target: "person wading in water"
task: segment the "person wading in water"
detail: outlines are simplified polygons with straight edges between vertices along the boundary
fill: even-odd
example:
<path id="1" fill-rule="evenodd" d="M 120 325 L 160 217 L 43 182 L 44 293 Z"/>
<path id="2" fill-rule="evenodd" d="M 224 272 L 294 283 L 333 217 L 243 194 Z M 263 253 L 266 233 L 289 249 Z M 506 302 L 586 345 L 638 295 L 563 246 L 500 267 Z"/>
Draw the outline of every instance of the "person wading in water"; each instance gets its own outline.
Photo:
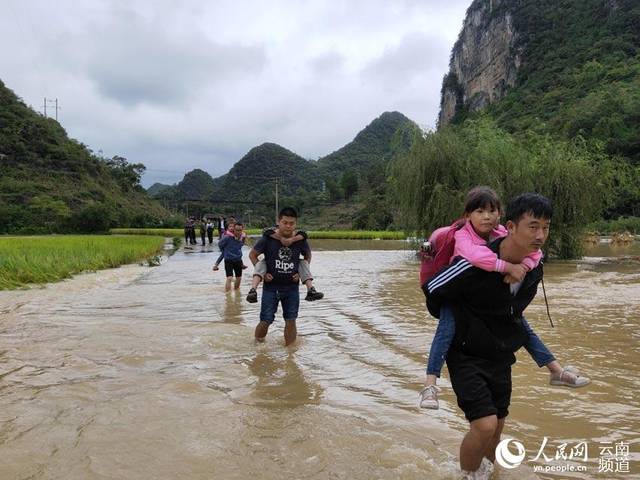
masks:
<path id="1" fill-rule="evenodd" d="M 296 340 L 297 334 L 296 322 L 299 308 L 299 272 L 300 258 L 302 254 L 307 261 L 311 261 L 311 252 L 308 242 L 304 240 L 298 241 L 286 246 L 279 240 L 264 235 L 254 246 L 249 255 L 254 267 L 258 261 L 258 256 L 264 253 L 267 269 L 264 278 L 263 294 L 261 300 L 260 320 L 255 330 L 255 340 L 262 342 L 268 333 L 269 326 L 273 323 L 279 302 L 282 304 L 283 316 L 285 323 L 284 333 L 285 345 L 290 345 Z M 285 207 L 278 214 L 278 230 L 281 238 L 293 238 L 297 222 L 297 212 L 292 207 Z"/>

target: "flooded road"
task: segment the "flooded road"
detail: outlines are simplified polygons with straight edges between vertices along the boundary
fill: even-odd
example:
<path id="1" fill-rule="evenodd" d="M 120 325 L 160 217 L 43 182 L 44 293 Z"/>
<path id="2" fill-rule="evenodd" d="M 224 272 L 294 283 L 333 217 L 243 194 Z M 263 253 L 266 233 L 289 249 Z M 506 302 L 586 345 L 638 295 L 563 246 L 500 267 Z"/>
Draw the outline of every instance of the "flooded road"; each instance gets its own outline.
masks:
<path id="1" fill-rule="evenodd" d="M 325 300 L 301 303 L 297 344 L 284 348 L 282 319 L 277 317 L 265 344 L 256 345 L 252 337 L 260 306 L 244 301 L 251 273 L 248 269 L 240 293 L 225 294 L 223 272 L 210 272 L 218 250 L 198 247 L 179 251 L 167 262 L 156 268 L 132 266 L 79 276 L 69 281 L 25 291 L 0 292 L 0 480 L 9 479 L 373 479 L 458 479 L 457 449 L 467 424 L 458 408 L 445 371 L 440 411 L 418 411 L 417 404 L 427 349 L 437 325 L 425 312 L 424 299 L 417 282 L 418 263 L 401 242 L 314 241 L 313 269 L 318 289 L 325 292 Z M 577 390 L 549 386 L 546 370 L 538 369 L 523 349 L 513 370 L 514 390 L 506 434 L 525 445 L 528 456 L 520 468 L 502 471 L 493 478 L 639 478 L 640 412 L 639 388 L 640 266 L 638 244 L 622 250 L 606 246 L 593 247 L 584 261 L 552 263 L 545 268 L 546 289 L 555 328 L 550 327 L 541 291 L 526 313 L 530 323 L 562 363 L 575 365 L 594 380 L 590 386 Z M 588 447 L 588 460 L 545 460 L 556 455 L 563 442 L 567 454 L 582 441 Z M 550 471 L 563 465 L 587 468 L 585 473 Z M 532 461 L 547 437 L 547 442 L 538 460 Z M 607 446 L 618 455 L 608 461 Z M 547 473 L 533 473 L 535 467 L 547 467 Z"/>

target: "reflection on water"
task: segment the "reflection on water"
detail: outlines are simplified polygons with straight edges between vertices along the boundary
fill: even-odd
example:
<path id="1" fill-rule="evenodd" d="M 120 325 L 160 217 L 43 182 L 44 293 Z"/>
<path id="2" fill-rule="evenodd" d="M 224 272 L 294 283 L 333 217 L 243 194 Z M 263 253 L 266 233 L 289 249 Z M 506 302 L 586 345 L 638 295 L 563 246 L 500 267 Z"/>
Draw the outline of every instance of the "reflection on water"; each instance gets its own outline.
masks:
<path id="1" fill-rule="evenodd" d="M 210 271 L 218 249 L 196 246 L 179 252 L 158 268 L 128 267 L 86 275 L 42 289 L 0 293 L 0 478 L 121 479 L 242 479 L 251 478 L 438 479 L 457 478 L 457 449 L 467 424 L 457 407 L 445 370 L 440 411 L 420 411 L 415 407 L 428 347 L 437 324 L 425 313 L 424 298 L 417 285 L 417 261 L 404 242 L 313 241 L 315 285 L 327 295 L 320 302 L 301 302 L 298 343 L 290 348 L 282 346 L 282 320 L 277 318 L 264 344 L 255 344 L 252 337 L 260 306 L 244 301 L 251 277 L 246 270 L 241 291 L 224 294 L 224 274 Z M 522 351 L 515 366 L 512 408 L 505 434 L 521 440 L 533 457 L 547 436 L 546 455 L 553 456 L 558 445 L 587 441 L 589 449 L 588 473 L 573 474 L 573 478 L 632 478 L 638 474 L 640 416 L 638 387 L 640 277 L 639 244 L 614 250 L 605 244 L 593 247 L 583 261 L 549 263 L 545 268 L 547 293 L 555 328 L 550 327 L 541 294 L 526 312 L 530 323 L 563 363 L 576 365 L 594 380 L 591 386 L 577 390 L 549 386 L 547 374 Z M 631 473 L 598 474 L 599 445 L 629 442 Z M 530 467 L 546 463 L 541 459 L 511 472 L 501 472 L 497 478 L 535 478 Z M 567 478 L 570 474 L 541 474 L 540 478 Z"/>
<path id="2" fill-rule="evenodd" d="M 298 405 L 319 405 L 323 388 L 316 384 L 311 384 L 306 380 L 302 370 L 297 364 L 293 354 L 287 353 L 282 360 L 275 354 L 264 352 L 258 352 L 248 363 L 249 370 L 257 379 L 252 393 L 263 405 L 270 404 L 276 407 L 290 407 Z"/>

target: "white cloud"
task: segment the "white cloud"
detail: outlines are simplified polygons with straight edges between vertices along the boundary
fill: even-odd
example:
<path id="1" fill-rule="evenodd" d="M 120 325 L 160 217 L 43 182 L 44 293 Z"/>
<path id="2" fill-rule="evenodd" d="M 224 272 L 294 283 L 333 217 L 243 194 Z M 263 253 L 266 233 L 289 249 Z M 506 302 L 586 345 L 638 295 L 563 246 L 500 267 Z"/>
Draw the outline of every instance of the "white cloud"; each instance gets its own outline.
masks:
<path id="1" fill-rule="evenodd" d="M 218 1 L 214 2 L 136 1 L 89 1 L 5 0 L 0 3 L 0 29 L 4 38 L 0 43 L 0 79 L 28 103 L 39 109 L 43 97 L 60 99 L 60 120 L 71 136 L 108 156 L 118 154 L 147 166 L 144 184 L 178 182 L 186 171 L 199 167 L 216 176 L 224 173 L 252 147 L 266 141 L 276 142 L 309 159 L 328 154 L 350 141 L 359 130 L 384 111 L 398 110 L 425 127 L 436 123 L 441 80 L 447 68 L 450 49 L 456 39 L 469 1 L 348 1 Z"/>

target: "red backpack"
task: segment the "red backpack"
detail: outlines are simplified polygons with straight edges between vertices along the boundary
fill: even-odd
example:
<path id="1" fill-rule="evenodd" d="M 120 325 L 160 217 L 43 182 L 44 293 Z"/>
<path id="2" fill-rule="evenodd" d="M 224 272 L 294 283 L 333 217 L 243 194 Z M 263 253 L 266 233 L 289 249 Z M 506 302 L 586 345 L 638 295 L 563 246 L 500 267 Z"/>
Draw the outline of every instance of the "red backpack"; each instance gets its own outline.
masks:
<path id="1" fill-rule="evenodd" d="M 431 235 L 429 239 L 430 246 L 429 251 L 420 251 L 421 261 L 421 266 L 419 275 L 421 286 L 430 280 L 445 266 L 449 264 L 454 251 L 455 243 L 455 232 L 464 226 L 464 220 L 457 220 L 452 225 L 438 228 Z"/>

